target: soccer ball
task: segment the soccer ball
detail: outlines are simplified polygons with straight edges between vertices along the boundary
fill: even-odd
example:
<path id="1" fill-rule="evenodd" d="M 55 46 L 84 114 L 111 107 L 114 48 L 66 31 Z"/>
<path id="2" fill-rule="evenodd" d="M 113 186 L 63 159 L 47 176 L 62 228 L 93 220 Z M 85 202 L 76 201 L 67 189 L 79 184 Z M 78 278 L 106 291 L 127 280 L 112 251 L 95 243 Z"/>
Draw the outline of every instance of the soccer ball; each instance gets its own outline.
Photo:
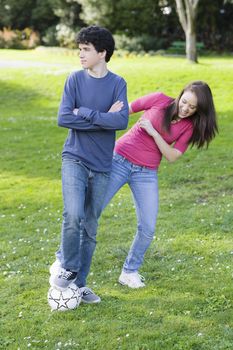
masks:
<path id="1" fill-rule="evenodd" d="M 78 307 L 81 301 L 81 294 L 79 289 L 73 282 L 65 291 L 61 291 L 51 286 L 48 292 L 48 303 L 50 306 L 52 310 L 65 311 L 74 309 Z"/>

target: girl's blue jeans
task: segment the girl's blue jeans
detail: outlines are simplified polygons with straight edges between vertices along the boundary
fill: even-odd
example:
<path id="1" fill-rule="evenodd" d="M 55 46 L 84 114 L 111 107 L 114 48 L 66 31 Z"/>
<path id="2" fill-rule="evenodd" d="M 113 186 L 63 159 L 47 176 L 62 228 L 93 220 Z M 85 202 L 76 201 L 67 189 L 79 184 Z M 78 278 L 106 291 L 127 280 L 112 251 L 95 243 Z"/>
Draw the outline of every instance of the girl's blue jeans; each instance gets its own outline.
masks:
<path id="1" fill-rule="evenodd" d="M 154 237 L 158 207 L 158 187 L 157 172 L 158 171 L 134 164 L 118 154 L 114 154 L 110 179 L 106 196 L 104 202 L 104 209 L 115 194 L 124 184 L 128 183 L 133 195 L 133 198 L 135 203 L 137 218 L 137 231 L 127 257 L 122 268 L 126 272 L 137 272 L 141 265 L 142 265 L 145 253 Z"/>

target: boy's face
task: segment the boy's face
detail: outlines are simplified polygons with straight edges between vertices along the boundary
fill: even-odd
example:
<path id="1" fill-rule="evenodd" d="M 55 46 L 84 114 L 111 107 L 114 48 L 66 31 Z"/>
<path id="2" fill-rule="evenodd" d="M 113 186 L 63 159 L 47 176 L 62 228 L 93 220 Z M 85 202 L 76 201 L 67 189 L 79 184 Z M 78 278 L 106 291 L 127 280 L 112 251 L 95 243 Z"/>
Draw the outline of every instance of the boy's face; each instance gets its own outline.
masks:
<path id="1" fill-rule="evenodd" d="M 80 62 L 83 68 L 86 69 L 90 69 L 96 67 L 94 66 L 98 66 L 101 61 L 105 62 L 105 51 L 103 52 L 97 52 L 95 48 L 92 43 L 88 43 L 86 44 L 79 44 L 79 52 Z"/>

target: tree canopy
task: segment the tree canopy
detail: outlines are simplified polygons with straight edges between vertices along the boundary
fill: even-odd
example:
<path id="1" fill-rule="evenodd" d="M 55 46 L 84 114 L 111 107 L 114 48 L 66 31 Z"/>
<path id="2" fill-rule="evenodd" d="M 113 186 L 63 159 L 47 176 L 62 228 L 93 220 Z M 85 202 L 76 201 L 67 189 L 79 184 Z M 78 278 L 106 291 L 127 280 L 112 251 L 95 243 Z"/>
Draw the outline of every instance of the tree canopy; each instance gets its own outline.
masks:
<path id="1" fill-rule="evenodd" d="M 82 26 L 93 24 L 97 24 L 108 27 L 115 34 L 130 39 L 137 38 L 141 48 L 146 50 L 167 48 L 174 40 L 185 40 L 185 34 L 182 29 L 176 10 L 176 0 L 146 0 L 123 0 L 19 0 L 0 0 L 0 30 L 7 28 L 22 30 L 26 28 L 30 28 L 40 34 L 41 43 L 49 45 L 62 43 L 58 40 L 62 35 L 70 37 Z M 200 0 L 198 5 L 196 19 L 196 40 L 203 42 L 206 48 L 219 51 L 233 51 L 233 24 L 232 20 L 233 12 L 233 1 L 229 0 Z M 66 45 L 64 40 L 62 44 Z"/>

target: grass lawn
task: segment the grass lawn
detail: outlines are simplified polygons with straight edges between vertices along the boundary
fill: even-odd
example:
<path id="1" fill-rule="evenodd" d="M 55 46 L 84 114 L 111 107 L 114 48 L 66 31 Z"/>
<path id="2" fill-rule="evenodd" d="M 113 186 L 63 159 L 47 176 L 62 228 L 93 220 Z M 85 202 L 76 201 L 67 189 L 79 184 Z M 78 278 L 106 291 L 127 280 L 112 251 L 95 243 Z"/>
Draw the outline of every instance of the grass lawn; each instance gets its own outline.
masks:
<path id="1" fill-rule="evenodd" d="M 48 268 L 54 260 L 54 253 L 59 244 L 62 215 L 61 183 L 60 178 L 61 150 L 68 131 L 57 127 L 56 115 L 65 79 L 70 71 L 80 69 L 78 58 L 56 52 L 0 50 L 0 156 L 1 172 L 0 176 L 1 288 L 1 308 L 0 349 L 21 350 L 27 349 L 140 350 L 219 350 L 232 349 L 233 335 L 232 289 L 233 275 L 232 267 L 233 249 L 232 229 L 233 189 L 233 114 L 232 93 L 233 57 L 201 57 L 199 65 L 191 65 L 183 58 L 173 57 L 113 58 L 109 66 L 111 70 L 125 77 L 128 85 L 129 101 L 152 91 L 162 91 L 175 97 L 184 85 L 193 80 L 205 80 L 211 86 L 215 101 L 219 123 L 219 134 L 207 150 L 190 149 L 177 163 L 169 164 L 164 159 L 159 170 L 160 204 L 156 237 L 147 254 L 141 272 L 146 278 L 146 288 L 132 291 L 116 283 L 136 228 L 136 222 L 132 199 L 127 185 L 118 193 L 101 217 L 97 245 L 88 286 L 94 289 L 103 299 L 99 305 L 81 305 L 77 310 L 66 312 L 51 312 L 47 303 L 48 279 Z M 131 126 L 138 116 L 130 117 Z"/>

